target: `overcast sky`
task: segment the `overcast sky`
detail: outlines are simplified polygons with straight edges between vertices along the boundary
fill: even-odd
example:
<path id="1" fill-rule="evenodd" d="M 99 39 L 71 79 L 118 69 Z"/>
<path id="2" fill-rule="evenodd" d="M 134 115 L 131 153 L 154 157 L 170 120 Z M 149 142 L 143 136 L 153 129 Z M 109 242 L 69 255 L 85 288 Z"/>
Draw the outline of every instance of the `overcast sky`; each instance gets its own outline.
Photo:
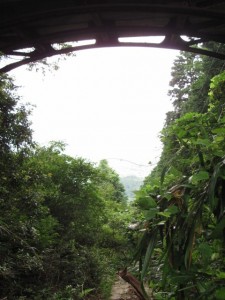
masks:
<path id="1" fill-rule="evenodd" d="M 155 164 L 160 154 L 161 148 L 159 138 L 159 133 L 163 126 L 166 112 L 173 108 L 167 95 L 172 65 L 178 51 L 147 48 L 109 48 L 105 49 L 86 50 L 77 52 L 75 57 L 67 59 L 59 64 L 60 68 L 57 72 L 49 73 L 48 71 L 44 78 L 42 72 L 27 71 L 25 66 L 10 72 L 16 80 L 16 84 L 20 86 L 19 92 L 24 102 L 29 102 L 36 105 L 31 118 L 34 132 L 34 140 L 45 146 L 50 140 L 61 140 L 68 144 L 67 153 L 74 157 L 82 157 L 96 163 L 102 159 L 107 159 L 110 165 L 122 176 L 129 175 L 146 176 L 151 170 L 150 161 Z"/>

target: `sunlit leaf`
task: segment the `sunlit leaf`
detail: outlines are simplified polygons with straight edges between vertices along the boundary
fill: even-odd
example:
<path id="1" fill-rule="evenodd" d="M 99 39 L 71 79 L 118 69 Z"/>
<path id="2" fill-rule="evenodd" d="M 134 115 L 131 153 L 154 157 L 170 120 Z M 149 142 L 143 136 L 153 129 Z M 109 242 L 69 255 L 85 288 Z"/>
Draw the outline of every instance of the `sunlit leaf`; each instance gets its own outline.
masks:
<path id="1" fill-rule="evenodd" d="M 225 272 L 220 272 L 216 274 L 217 278 L 221 279 L 225 279 Z"/>
<path id="2" fill-rule="evenodd" d="M 184 137 L 187 133 L 187 131 L 182 129 L 181 129 L 177 132 L 177 136 L 180 138 Z"/>
<path id="3" fill-rule="evenodd" d="M 225 116 L 223 116 L 223 117 L 219 119 L 219 123 L 225 123 Z"/>
<path id="4" fill-rule="evenodd" d="M 195 142 L 195 144 L 199 145 L 210 146 L 211 142 L 209 139 L 197 139 Z"/>
<path id="5" fill-rule="evenodd" d="M 216 128 L 212 130 L 212 133 L 219 134 L 225 134 L 225 128 L 223 127 L 218 127 L 220 128 Z"/>
<path id="6" fill-rule="evenodd" d="M 222 158 L 224 155 L 224 151 L 219 149 L 214 151 L 214 155 Z"/>
<path id="7" fill-rule="evenodd" d="M 177 207 L 178 206 L 173 205 L 167 208 L 167 209 L 162 212 L 158 212 L 158 216 L 159 215 L 166 217 L 169 217 L 174 214 L 175 214 L 179 211 Z"/>
<path id="8" fill-rule="evenodd" d="M 94 290 L 94 288 L 88 288 L 79 293 L 79 297 L 82 298 L 86 296 Z"/>
<path id="9" fill-rule="evenodd" d="M 216 143 L 223 141 L 224 141 L 225 137 L 223 136 L 215 136 L 214 138 L 214 142 L 218 142 Z"/>
<path id="10" fill-rule="evenodd" d="M 215 294 L 216 299 L 219 300 L 224 300 L 225 298 L 225 287 L 221 287 L 223 288 L 218 289 Z"/>
<path id="11" fill-rule="evenodd" d="M 213 261 L 218 259 L 220 256 L 220 254 L 218 253 L 213 253 L 211 258 Z"/>
<path id="12" fill-rule="evenodd" d="M 200 181 L 209 179 L 209 173 L 206 171 L 199 171 L 199 172 L 193 175 L 189 178 L 189 180 L 192 184 L 196 184 Z"/>
<path id="13" fill-rule="evenodd" d="M 165 224 L 166 222 L 166 220 L 163 220 L 158 223 L 156 224 L 160 226 L 161 226 Z"/>
<path id="14" fill-rule="evenodd" d="M 162 212 L 160 212 L 157 214 L 165 217 L 168 218 L 171 216 L 171 213 L 166 211 Z"/>

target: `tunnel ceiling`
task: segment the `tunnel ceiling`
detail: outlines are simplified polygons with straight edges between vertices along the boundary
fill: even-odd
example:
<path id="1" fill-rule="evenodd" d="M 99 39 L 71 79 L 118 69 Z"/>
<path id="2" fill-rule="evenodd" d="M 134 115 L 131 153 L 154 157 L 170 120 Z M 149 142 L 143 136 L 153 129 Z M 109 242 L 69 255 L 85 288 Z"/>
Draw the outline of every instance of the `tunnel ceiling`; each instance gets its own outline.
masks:
<path id="1" fill-rule="evenodd" d="M 32 0 L 0 0 L 0 52 L 4 55 L 17 56 L 16 62 L 8 64 L 0 70 L 6 72 L 21 65 L 59 54 L 68 53 L 76 50 L 101 47 L 126 46 L 140 46 L 176 49 L 202 54 L 206 54 L 216 58 L 225 59 L 225 54 L 218 52 L 209 52 L 202 47 L 202 43 L 213 41 L 225 44 L 225 1 L 194 0 L 184 1 L 180 0 L 174 1 L 152 0 L 126 0 L 122 1 L 114 0 L 110 1 L 90 0 L 77 1 L 69 0 Z M 121 37 L 160 36 L 165 37 L 161 43 L 157 44 L 151 42 L 147 43 L 125 41 L 121 42 Z M 65 45 L 65 43 L 86 40 L 95 40 L 92 44 L 79 44 Z M 189 37 L 184 39 L 183 36 Z"/>

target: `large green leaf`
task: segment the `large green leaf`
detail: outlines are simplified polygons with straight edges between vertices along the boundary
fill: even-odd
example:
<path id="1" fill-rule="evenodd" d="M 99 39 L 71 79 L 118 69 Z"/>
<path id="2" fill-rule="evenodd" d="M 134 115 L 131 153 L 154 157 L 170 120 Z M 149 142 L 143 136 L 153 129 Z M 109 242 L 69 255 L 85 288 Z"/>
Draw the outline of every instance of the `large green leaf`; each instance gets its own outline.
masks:
<path id="1" fill-rule="evenodd" d="M 205 180 L 209 179 L 209 173 L 206 171 L 198 171 L 200 172 L 196 173 L 189 178 L 189 181 L 193 184 L 195 185 L 199 183 L 199 181 Z"/>
<path id="2" fill-rule="evenodd" d="M 148 268 L 151 258 L 152 254 L 156 244 L 157 238 L 157 230 L 153 231 L 155 232 L 152 232 L 151 238 L 148 245 L 145 256 L 142 270 L 141 275 L 141 280 L 142 282 L 147 272 Z"/>
<path id="3" fill-rule="evenodd" d="M 219 119 L 219 123 L 225 123 L 225 116 L 223 116 L 223 117 Z"/>
<path id="4" fill-rule="evenodd" d="M 220 128 L 216 128 L 212 130 L 212 133 L 219 134 L 225 134 L 225 127 L 218 127 Z"/>
<path id="5" fill-rule="evenodd" d="M 154 218 L 158 212 L 158 209 L 156 208 L 151 208 L 151 209 L 144 211 L 144 215 L 146 220 L 150 220 Z"/>
<path id="6" fill-rule="evenodd" d="M 166 167 L 164 167 L 161 174 L 160 180 L 161 186 L 163 184 L 165 177 L 166 173 L 168 172 L 169 168 L 167 165 Z"/>
<path id="7" fill-rule="evenodd" d="M 199 145 L 210 146 L 211 142 L 209 139 L 199 139 L 201 138 L 197 139 L 194 143 L 194 144 Z"/>
<path id="8" fill-rule="evenodd" d="M 141 237 L 138 243 L 136 251 L 134 255 L 133 261 L 134 260 L 136 262 L 140 260 L 142 257 L 142 255 L 146 248 L 147 243 L 148 244 L 150 237 L 149 233 L 146 230 L 143 235 Z"/>
<path id="9" fill-rule="evenodd" d="M 197 223 L 193 222 L 192 226 L 189 231 L 188 236 L 188 242 L 187 246 L 185 250 L 185 256 L 184 260 L 186 269 L 189 269 L 191 263 L 193 247 L 195 236 L 195 224 Z"/>
<path id="10" fill-rule="evenodd" d="M 221 279 L 225 279 L 225 272 L 219 272 L 216 274 L 217 278 Z"/>
<path id="11" fill-rule="evenodd" d="M 219 136 L 217 135 L 215 137 L 214 135 L 213 141 L 216 143 L 220 143 L 218 142 L 224 141 L 224 136 L 220 136 L 219 134 Z"/>
<path id="12" fill-rule="evenodd" d="M 179 128 L 179 129 L 176 133 L 176 135 L 179 137 L 177 138 L 181 138 L 187 135 L 187 131 L 181 128 Z"/>
<path id="13" fill-rule="evenodd" d="M 222 238 L 224 234 L 223 233 L 225 226 L 225 215 L 216 226 L 213 231 L 211 235 L 211 238 Z"/>
<path id="14" fill-rule="evenodd" d="M 164 217 L 168 218 L 172 215 L 177 213 L 179 211 L 177 206 L 173 205 L 167 208 L 167 209 L 162 212 L 158 212 L 158 215 L 164 216 Z"/>
<path id="15" fill-rule="evenodd" d="M 223 161 L 218 163 L 215 167 L 213 174 L 211 177 L 208 192 L 209 202 L 211 209 L 214 209 L 217 203 L 217 202 L 214 195 L 215 195 L 215 189 L 218 177 L 220 176 L 220 173 L 221 169 L 224 165 L 224 159 Z"/>
<path id="16" fill-rule="evenodd" d="M 150 196 L 144 196 L 146 197 L 142 197 L 138 199 L 138 203 L 140 207 L 141 208 L 147 210 L 152 208 L 156 208 L 157 206 L 157 204 L 155 200 Z"/>
<path id="17" fill-rule="evenodd" d="M 202 260 L 205 266 L 206 265 L 209 263 L 209 262 L 211 258 L 212 254 L 212 249 L 208 244 L 203 242 L 204 243 L 201 243 L 198 247 L 198 249 L 201 255 Z"/>

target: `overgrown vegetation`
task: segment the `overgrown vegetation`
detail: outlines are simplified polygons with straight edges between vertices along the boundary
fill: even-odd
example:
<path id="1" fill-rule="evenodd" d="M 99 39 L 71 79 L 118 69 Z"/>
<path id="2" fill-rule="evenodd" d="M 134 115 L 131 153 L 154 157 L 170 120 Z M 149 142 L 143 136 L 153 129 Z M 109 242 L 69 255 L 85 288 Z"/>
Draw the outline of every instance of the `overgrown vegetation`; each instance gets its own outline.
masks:
<path id="1" fill-rule="evenodd" d="M 148 279 L 152 288 L 155 299 L 225 299 L 225 243 L 225 151 L 225 81 L 224 62 L 181 52 L 175 61 L 173 67 L 170 93 L 174 106 L 174 111 L 168 113 L 166 123 L 161 133 L 161 139 L 163 143 L 163 151 L 158 165 L 146 179 L 144 184 L 137 194 L 136 204 L 142 213 L 145 231 L 140 240 L 136 258 L 140 263 L 141 280 Z M 216 47 L 212 43 L 209 47 Z"/>
<path id="2" fill-rule="evenodd" d="M 9 77 L 1 75 L 0 80 L 0 220 L 0 298 L 5 300 L 46 299 L 58 300 L 75 299 L 108 299 L 116 270 L 129 265 L 132 257 L 136 268 L 138 261 L 140 281 L 148 281 L 153 291 L 154 299 L 225 299 L 225 151 L 225 66 L 223 61 L 181 52 L 174 63 L 169 93 L 175 109 L 167 114 L 166 122 L 161 134 L 163 146 L 162 154 L 157 166 L 145 180 L 140 190 L 136 192 L 136 200 L 128 206 L 123 187 L 116 172 L 110 168 L 106 160 L 102 160 L 98 166 L 82 158 L 74 158 L 65 154 L 65 145 L 60 142 L 52 142 L 49 146 L 41 147 L 33 141 L 29 121 L 29 108 L 19 104 L 19 98 L 16 94 L 16 88 Z M 207 46 L 217 50 L 218 46 L 212 43 Z"/>
<path id="3" fill-rule="evenodd" d="M 129 259 L 129 237 L 127 233 L 127 224 L 130 218 L 123 187 L 119 180 L 119 176 L 103 160 L 97 167 L 81 158 L 73 158 L 64 154 L 65 146 L 62 142 L 53 142 L 47 147 L 40 147 L 33 142 L 29 121 L 29 112 L 27 108 L 18 104 L 19 99 L 16 95 L 16 89 L 11 79 L 1 75 L 0 98 L 0 166 L 0 207 L 1 211 L 0 222 L 0 299 L 85 299 L 90 296 L 107 299 L 111 289 L 111 285 L 116 270 Z"/>

